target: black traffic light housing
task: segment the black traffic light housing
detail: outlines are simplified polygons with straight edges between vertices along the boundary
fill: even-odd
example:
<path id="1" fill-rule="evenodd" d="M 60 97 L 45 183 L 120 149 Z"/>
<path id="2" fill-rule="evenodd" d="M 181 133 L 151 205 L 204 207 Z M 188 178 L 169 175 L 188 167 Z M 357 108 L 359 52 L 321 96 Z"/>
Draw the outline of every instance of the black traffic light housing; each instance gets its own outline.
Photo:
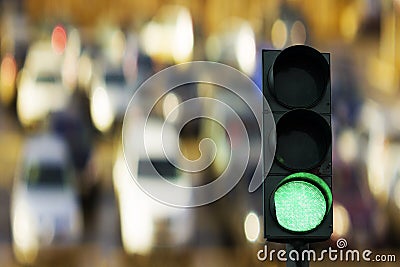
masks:
<path id="1" fill-rule="evenodd" d="M 332 186 L 332 148 L 331 125 L 331 95 L 330 72 L 330 55 L 326 53 L 321 53 L 313 48 L 302 45 L 295 45 L 282 50 L 263 50 L 262 56 L 263 64 L 263 93 L 269 105 L 270 110 L 264 109 L 264 113 L 272 112 L 276 125 L 276 149 L 273 163 L 268 173 L 264 173 L 266 177 L 264 184 L 264 233 L 266 240 L 285 243 L 295 241 L 309 242 L 322 241 L 330 238 L 333 228 L 333 219 L 331 190 Z M 295 176 L 299 173 L 298 181 L 303 181 L 305 186 L 314 185 L 319 188 L 321 183 L 312 179 L 303 178 L 302 172 L 311 176 L 315 175 L 331 192 L 322 191 L 327 204 L 326 212 L 321 222 L 313 229 L 300 232 L 287 229 L 280 224 L 276 214 L 274 199 L 277 189 L 285 183 L 286 176 Z M 264 131 L 264 137 L 269 134 Z"/>

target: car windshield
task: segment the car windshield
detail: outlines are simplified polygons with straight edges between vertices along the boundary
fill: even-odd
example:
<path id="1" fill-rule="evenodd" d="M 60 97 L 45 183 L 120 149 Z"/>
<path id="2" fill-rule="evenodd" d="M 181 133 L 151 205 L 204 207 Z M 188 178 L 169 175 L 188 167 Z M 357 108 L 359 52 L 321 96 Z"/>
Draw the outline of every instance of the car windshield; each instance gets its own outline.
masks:
<path id="1" fill-rule="evenodd" d="M 156 177 L 156 179 L 160 175 L 164 178 L 174 178 L 178 175 L 177 168 L 173 165 L 167 160 L 165 159 L 153 159 L 151 160 L 140 160 L 138 166 L 138 175 L 141 176 L 152 177 Z"/>
<path id="2" fill-rule="evenodd" d="M 107 73 L 105 76 L 105 82 L 108 83 L 118 84 L 122 85 L 125 84 L 125 79 L 123 73 Z"/>
<path id="3" fill-rule="evenodd" d="M 45 83 L 55 83 L 59 82 L 60 78 L 53 74 L 46 74 L 45 73 L 38 75 L 36 78 L 36 82 Z"/>
<path id="4" fill-rule="evenodd" d="M 26 177 L 28 187 L 62 187 L 67 184 L 67 180 L 66 169 L 59 165 L 53 164 L 36 164 L 31 166 L 28 170 Z"/>

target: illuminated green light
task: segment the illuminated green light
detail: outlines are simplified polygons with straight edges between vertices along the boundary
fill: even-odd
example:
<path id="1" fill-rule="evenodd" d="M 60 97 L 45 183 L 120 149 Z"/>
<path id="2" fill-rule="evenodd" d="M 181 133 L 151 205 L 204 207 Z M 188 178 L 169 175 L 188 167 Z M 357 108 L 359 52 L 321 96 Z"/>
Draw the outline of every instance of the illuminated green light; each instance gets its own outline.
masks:
<path id="1" fill-rule="evenodd" d="M 286 177 L 275 192 L 274 197 L 274 201 L 276 216 L 279 224 L 286 229 L 295 232 L 306 232 L 314 229 L 320 225 L 331 206 L 331 194 L 329 188 L 323 180 L 313 174 L 305 173 L 297 173 L 297 174 Z M 321 186 L 321 187 L 316 186 L 315 183 Z"/>

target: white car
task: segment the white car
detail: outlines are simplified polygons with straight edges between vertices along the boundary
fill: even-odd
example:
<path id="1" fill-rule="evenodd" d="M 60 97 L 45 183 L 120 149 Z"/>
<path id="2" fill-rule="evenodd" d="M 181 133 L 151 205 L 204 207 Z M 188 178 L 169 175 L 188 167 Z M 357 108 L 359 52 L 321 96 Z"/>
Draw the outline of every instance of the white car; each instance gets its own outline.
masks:
<path id="1" fill-rule="evenodd" d="M 125 112 L 130 100 L 134 93 L 135 84 L 129 84 L 125 78 L 123 71 L 119 68 L 107 68 L 101 71 L 99 70 L 93 82 L 92 90 L 90 94 L 90 110 L 93 123 L 96 128 L 102 132 L 107 132 L 111 128 L 115 121 L 122 121 Z"/>
<path id="2" fill-rule="evenodd" d="M 17 111 L 18 117 L 23 126 L 28 126 L 43 120 L 50 112 L 62 110 L 67 106 L 71 91 L 63 83 L 61 73 L 61 69 L 63 60 L 63 56 L 54 52 L 50 42 L 42 41 L 33 44 L 29 49 L 27 55 L 23 70 L 22 70 L 18 86 Z"/>
<path id="3" fill-rule="evenodd" d="M 192 209 L 174 207 L 163 204 L 152 198 L 140 189 L 134 178 L 140 181 L 141 185 L 151 186 L 156 191 L 165 194 L 168 187 L 157 175 L 153 167 L 166 179 L 176 184 L 184 184 L 189 185 L 189 177 L 176 169 L 164 156 L 163 146 L 157 138 L 161 131 L 165 131 L 165 142 L 173 142 L 173 138 L 177 138 L 178 134 L 174 127 L 170 125 L 164 125 L 164 130 L 162 122 L 150 118 L 147 122 L 146 142 L 148 157 L 145 152 L 138 149 L 137 141 L 143 142 L 143 126 L 142 122 L 135 123 L 128 135 L 133 137 L 126 141 L 125 156 L 127 160 L 132 160 L 131 176 L 121 150 L 118 155 L 113 170 L 113 181 L 119 207 L 121 233 L 124 250 L 128 253 L 134 253 L 145 254 L 150 252 L 152 248 L 159 246 L 181 246 L 189 243 L 192 236 L 194 220 Z M 179 202 L 189 206 L 192 200 L 192 192 L 178 196 Z M 170 151 L 169 156 L 176 156 L 179 151 Z"/>
<path id="4" fill-rule="evenodd" d="M 224 172 L 231 160 L 233 160 L 232 165 L 234 166 L 239 162 L 248 162 L 247 169 L 255 169 L 260 158 L 261 148 L 261 135 L 258 123 L 255 116 L 245 102 L 233 93 L 226 90 L 218 90 L 213 91 L 212 95 L 208 96 L 217 99 L 232 108 L 232 112 L 218 104 L 210 105 L 204 107 L 204 113 L 206 117 L 212 118 L 215 120 L 203 120 L 200 136 L 204 138 L 208 137 L 215 141 L 217 152 L 212 166 L 213 170 L 218 176 Z M 243 137 L 238 130 L 241 126 L 240 123 L 244 123 L 249 139 L 249 147 L 243 141 Z M 258 102 L 262 103 L 258 92 L 248 93 L 247 98 L 251 101 L 250 105 Z M 242 153 L 231 158 L 230 154 L 232 149 L 231 145 L 235 147 L 237 151 L 245 151 L 250 147 L 248 159 L 246 153 Z M 234 174 L 235 167 L 231 170 Z M 208 155 L 209 159 L 213 156 Z M 221 125 L 216 124 L 218 121 Z M 239 121 L 237 116 L 240 116 Z"/>
<path id="5" fill-rule="evenodd" d="M 231 205 L 235 206 L 235 214 L 228 212 L 226 222 L 231 226 L 226 228 L 232 231 L 229 235 L 234 235 L 239 242 L 245 238 L 252 243 L 262 238 L 263 221 L 262 218 L 262 187 L 251 193 L 248 192 L 248 187 L 253 176 L 258 177 L 262 176 L 261 170 L 256 168 L 260 159 L 261 149 L 261 134 L 257 120 L 252 111 L 243 100 L 232 92 L 225 90 L 211 88 L 209 97 L 217 99 L 232 108 L 232 112 L 216 104 L 204 107 L 205 116 L 215 120 L 203 120 L 200 136 L 203 138 L 211 138 L 215 143 L 217 152 L 211 166 L 213 175 L 218 177 L 227 172 L 230 177 L 237 175 L 244 171 L 241 179 L 232 191 L 229 193 L 232 198 Z M 246 92 L 248 101 L 252 101 L 248 105 L 261 104 L 260 92 Z M 249 143 L 244 142 L 245 137 L 240 133 L 241 123 L 246 127 Z M 213 155 L 212 151 L 205 150 L 206 160 L 211 161 Z M 245 169 L 240 165 L 247 162 Z M 236 218 L 241 217 L 240 221 Z M 249 150 L 249 154 L 245 153 Z"/>
<path id="6" fill-rule="evenodd" d="M 11 201 L 11 220 L 13 249 L 16 257 L 20 262 L 29 263 L 34 261 L 40 249 L 50 248 L 54 246 L 67 246 L 76 242 L 81 238 L 83 228 L 82 215 L 73 179 L 74 174 L 69 161 L 69 154 L 64 141 L 53 135 L 44 134 L 32 138 L 27 141 L 22 152 L 22 158 L 16 173 Z"/>

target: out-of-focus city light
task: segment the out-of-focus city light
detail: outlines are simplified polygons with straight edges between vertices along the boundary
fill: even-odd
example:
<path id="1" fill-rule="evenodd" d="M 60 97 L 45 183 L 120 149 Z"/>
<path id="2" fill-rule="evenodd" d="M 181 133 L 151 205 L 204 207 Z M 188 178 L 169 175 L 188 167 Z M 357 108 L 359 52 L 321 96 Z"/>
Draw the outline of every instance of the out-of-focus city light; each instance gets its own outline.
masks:
<path id="1" fill-rule="evenodd" d="M 94 124 L 97 129 L 103 132 L 107 132 L 112 126 L 114 120 L 114 116 L 111 105 L 108 98 L 106 90 L 102 87 L 96 87 L 91 98 L 91 103 L 90 108 L 91 112 L 91 116 Z"/>
<path id="2" fill-rule="evenodd" d="M 51 43 L 54 51 L 58 54 L 62 54 L 64 51 L 66 47 L 67 41 L 67 35 L 65 30 L 62 25 L 57 25 L 53 30 L 51 38 Z"/>
<path id="3" fill-rule="evenodd" d="M 381 144 L 376 143 L 369 145 L 368 158 L 367 168 L 368 172 L 368 181 L 369 187 L 374 196 L 378 197 L 381 200 L 386 200 L 387 194 L 387 185 L 385 181 L 385 163 L 384 156 L 383 143 Z"/>
<path id="4" fill-rule="evenodd" d="M 148 254 L 152 248 L 154 231 L 149 208 L 143 201 L 139 196 L 139 189 L 135 190 L 122 190 L 120 193 L 120 202 L 121 232 L 123 245 L 126 252 L 131 253 Z M 132 180 L 129 188 L 138 187 Z M 127 179 L 131 179 L 130 177 L 126 177 Z"/>
<path id="5" fill-rule="evenodd" d="M 154 56 L 161 53 L 162 48 L 158 46 L 160 46 L 160 39 L 161 39 L 159 35 L 162 31 L 157 23 L 153 22 L 149 22 L 144 28 L 141 33 L 141 39 L 143 48 L 146 53 L 152 56 Z"/>
<path id="6" fill-rule="evenodd" d="M 248 75 L 252 75 L 255 69 L 256 55 L 256 51 L 255 36 L 252 28 L 248 23 L 244 23 L 240 29 L 237 37 L 236 44 L 236 56 L 240 69 Z"/>
<path id="7" fill-rule="evenodd" d="M 125 52 L 126 46 L 126 39 L 124 33 L 120 30 L 116 30 L 111 34 L 110 44 L 109 48 L 107 50 L 110 62 L 115 65 L 117 65 L 121 64 L 123 56 Z"/>
<path id="8" fill-rule="evenodd" d="M 279 19 L 275 21 L 272 27 L 271 34 L 271 39 L 272 43 L 275 48 L 280 49 L 284 47 L 287 41 L 288 33 L 287 27 L 284 21 L 283 21 Z"/>
<path id="9" fill-rule="evenodd" d="M 12 86 L 15 80 L 16 76 L 16 63 L 14 58 L 12 55 L 8 54 L 3 58 L 0 69 L 0 79 L 2 83 L 2 85 L 7 86 Z"/>
<path id="10" fill-rule="evenodd" d="M 208 59 L 214 61 L 218 61 L 221 55 L 221 44 L 219 39 L 216 35 L 212 35 L 208 37 L 206 43 L 205 51 L 207 58 Z"/>
<path id="11" fill-rule="evenodd" d="M 15 82 L 17 74 L 17 69 L 16 62 L 14 58 L 11 54 L 7 54 L 3 59 L 1 63 L 0 70 L 0 95 L 1 101 L 7 105 L 12 101 L 15 95 Z"/>
<path id="12" fill-rule="evenodd" d="M 348 5 L 343 11 L 340 17 L 340 30 L 344 38 L 348 41 L 352 41 L 355 37 L 357 33 L 358 29 L 358 12 L 355 6 L 353 5 Z"/>
<path id="13" fill-rule="evenodd" d="M 398 88 L 397 85 L 399 82 L 399 77 L 397 69 L 391 62 L 379 57 L 374 57 L 372 55 L 368 63 L 368 67 L 366 77 L 370 85 L 376 89 L 386 94 L 393 95 L 397 92 Z"/>
<path id="14" fill-rule="evenodd" d="M 34 262 L 37 256 L 39 247 L 38 238 L 37 240 L 36 218 L 33 217 L 26 203 L 20 202 L 15 205 L 13 224 L 12 228 L 13 232 L 14 247 L 13 247 L 15 254 L 19 261 L 26 263 L 30 263 Z"/>
<path id="15" fill-rule="evenodd" d="M 258 216 L 254 212 L 250 212 L 246 217 L 244 224 L 244 229 L 247 240 L 251 242 L 255 242 L 258 238 L 260 233 L 260 222 Z"/>
<path id="16" fill-rule="evenodd" d="M 172 60 L 177 63 L 185 62 L 191 59 L 192 57 L 194 38 L 192 20 L 189 10 L 187 8 L 180 6 L 166 6 L 160 10 L 159 15 L 157 16 L 144 27 L 141 33 L 140 38 L 142 46 L 146 53 L 153 57 L 162 61 L 170 61 Z"/>
<path id="17" fill-rule="evenodd" d="M 343 237 L 344 237 L 348 234 L 351 227 L 351 223 L 349 214 L 345 207 L 342 205 L 338 203 L 334 203 L 333 206 L 333 221 L 334 219 L 333 226 L 333 238 L 336 239 Z"/>
<path id="18" fill-rule="evenodd" d="M 254 30 L 248 21 L 237 17 L 231 17 L 219 25 L 219 29 L 207 38 L 206 43 L 205 52 L 209 60 L 222 62 L 234 66 L 250 76 L 254 74 L 256 63 L 256 43 Z"/>
<path id="19" fill-rule="evenodd" d="M 114 186 L 119 200 L 121 224 L 121 235 L 124 248 L 128 253 L 134 253 L 147 254 L 151 250 L 153 242 L 153 223 L 149 214 L 148 213 L 148 207 L 143 203 L 139 204 L 141 201 L 139 195 L 143 194 L 135 183 L 127 167 L 122 151 L 120 151 L 114 164 L 113 173 Z"/>
<path id="20" fill-rule="evenodd" d="M 349 163 L 353 162 L 356 158 L 358 154 L 358 146 L 357 139 L 354 132 L 351 130 L 346 130 L 342 132 L 338 138 L 337 145 L 338 149 L 338 153 L 340 157 L 344 162 Z"/>
<path id="21" fill-rule="evenodd" d="M 174 36 L 173 47 L 173 57 L 176 62 L 184 62 L 190 60 L 192 56 L 193 44 L 194 40 L 193 31 L 192 19 L 188 10 L 183 8 L 179 13 L 176 22 L 175 32 Z"/>
<path id="22" fill-rule="evenodd" d="M 171 122 L 175 122 L 179 116 L 179 109 L 178 109 L 174 111 L 175 108 L 179 105 L 180 101 L 177 95 L 173 93 L 168 93 L 165 98 L 163 102 L 163 114 L 164 118 Z"/>
<path id="23" fill-rule="evenodd" d="M 382 202 L 386 202 L 388 194 L 388 184 L 387 177 L 385 175 L 385 168 L 387 160 L 385 160 L 385 119 L 375 102 L 369 101 L 363 106 L 361 113 L 361 120 L 367 129 L 369 137 L 367 151 L 366 160 L 368 183 L 370 189 L 373 195 Z"/>
<path id="24" fill-rule="evenodd" d="M 119 193 L 125 186 L 129 185 L 129 180 L 123 178 L 130 175 L 127 167 L 125 161 L 122 151 L 119 149 L 113 168 L 113 181 L 114 189 L 116 193 L 117 197 L 119 197 Z"/>
<path id="25" fill-rule="evenodd" d="M 298 20 L 292 26 L 290 33 L 291 43 L 294 44 L 304 44 L 306 40 L 307 36 L 306 28 L 302 22 Z"/>

